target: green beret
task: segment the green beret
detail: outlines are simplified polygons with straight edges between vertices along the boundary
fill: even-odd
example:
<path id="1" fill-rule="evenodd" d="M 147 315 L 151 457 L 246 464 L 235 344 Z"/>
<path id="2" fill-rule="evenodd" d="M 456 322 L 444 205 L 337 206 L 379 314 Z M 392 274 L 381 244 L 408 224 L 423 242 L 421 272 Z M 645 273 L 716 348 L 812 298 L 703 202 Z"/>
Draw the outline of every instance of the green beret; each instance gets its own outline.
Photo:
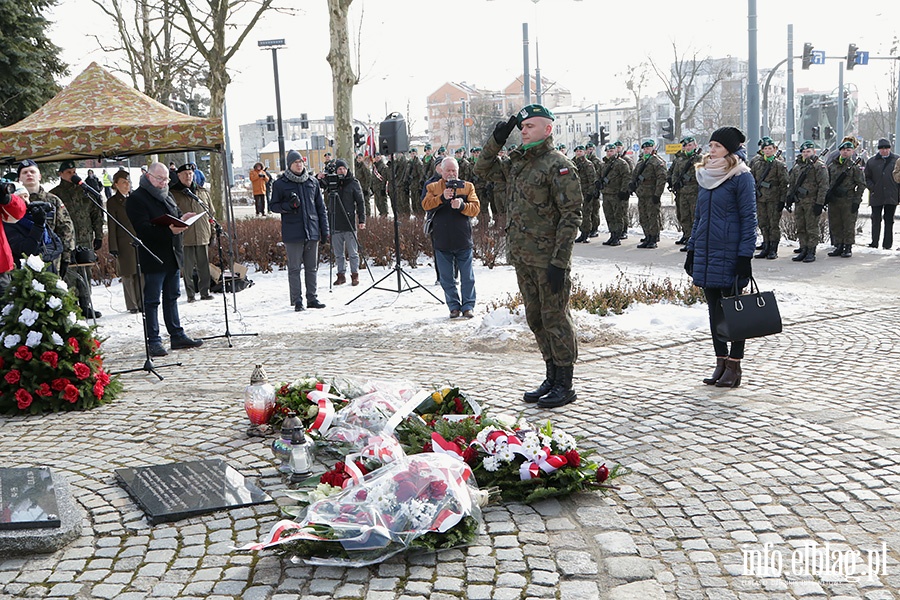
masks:
<path id="1" fill-rule="evenodd" d="M 432 149 L 432 145 L 430 143 L 426 143 L 424 146 L 424 150 L 430 150 Z"/>
<path id="2" fill-rule="evenodd" d="M 855 147 L 852 141 L 846 141 L 841 144 L 840 144 L 838 148 L 841 149 L 847 148 L 854 149 Z"/>
<path id="3" fill-rule="evenodd" d="M 481 152 L 483 148 L 475 146 L 477 147 L 473 147 L 471 150 L 472 153 L 477 152 Z"/>
<path id="4" fill-rule="evenodd" d="M 604 149 L 607 151 L 611 150 L 615 150 L 617 147 L 615 143 L 609 143 L 605 145 Z"/>
<path id="5" fill-rule="evenodd" d="M 805 149 L 814 149 L 816 148 L 815 143 L 809 140 L 805 140 L 800 146 L 801 151 Z"/>
<path id="6" fill-rule="evenodd" d="M 411 153 L 417 153 L 417 149 L 413 147 L 414 148 L 410 148 L 409 151 Z"/>
<path id="7" fill-rule="evenodd" d="M 772 138 L 768 136 L 765 136 L 760 139 L 759 145 L 762 147 L 769 146 L 775 146 L 777 145 Z"/>
<path id="8" fill-rule="evenodd" d="M 446 152 L 446 148 L 444 146 L 440 146 L 438 150 L 438 153 L 444 153 Z"/>
<path id="9" fill-rule="evenodd" d="M 651 139 L 647 139 L 641 144 L 641 148 L 650 147 L 654 147 L 655 145 L 655 141 Z"/>
<path id="10" fill-rule="evenodd" d="M 562 150 L 566 149 L 566 145 L 561 143 L 562 144 L 558 144 L 557 149 Z"/>
<path id="11" fill-rule="evenodd" d="M 58 172 L 60 173 L 67 170 L 76 168 L 74 160 L 64 160 L 60 165 Z"/>
<path id="12" fill-rule="evenodd" d="M 583 145 L 578 145 L 573 149 L 576 151 L 580 150 L 584 151 L 585 150 L 585 146 Z"/>
<path id="13" fill-rule="evenodd" d="M 680 141 L 681 145 L 686 145 L 688 144 L 696 141 L 694 137 L 692 136 L 684 136 Z"/>
<path id="14" fill-rule="evenodd" d="M 613 145 L 617 147 L 622 147 L 623 145 L 623 143 L 619 140 L 615 140 L 617 141 L 613 142 Z"/>
<path id="15" fill-rule="evenodd" d="M 523 121 L 533 117 L 544 117 L 551 120 L 555 120 L 554 114 L 540 104 L 530 104 L 521 109 L 517 115 L 517 122 L 520 129 Z"/>
<path id="16" fill-rule="evenodd" d="M 592 142 L 588 142 L 585 146 L 586 149 L 593 148 L 595 148 L 595 144 Z"/>

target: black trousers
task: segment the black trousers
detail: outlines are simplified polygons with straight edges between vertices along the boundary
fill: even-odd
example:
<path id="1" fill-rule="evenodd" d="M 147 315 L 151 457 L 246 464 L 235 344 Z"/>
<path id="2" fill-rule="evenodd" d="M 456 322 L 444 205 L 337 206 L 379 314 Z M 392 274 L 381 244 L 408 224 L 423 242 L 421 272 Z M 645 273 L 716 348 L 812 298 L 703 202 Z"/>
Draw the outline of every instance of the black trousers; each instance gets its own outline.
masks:
<path id="1" fill-rule="evenodd" d="M 728 342 L 718 337 L 716 329 L 716 323 L 724 319 L 724 315 L 719 301 L 724 295 L 733 293 L 732 288 L 703 288 L 704 293 L 707 301 L 710 321 L 710 328 L 716 357 L 728 357 L 734 359 L 742 359 L 744 355 L 745 344 L 745 340 L 738 340 L 731 342 L 731 348 L 729 352 Z"/>
<path id="2" fill-rule="evenodd" d="M 893 245 L 893 229 L 894 217 L 897 206 L 886 204 L 879 206 L 871 206 L 872 234 L 872 243 L 874 247 L 878 246 L 881 230 L 882 218 L 884 223 L 884 237 L 882 247 L 885 249 L 891 249 Z"/>

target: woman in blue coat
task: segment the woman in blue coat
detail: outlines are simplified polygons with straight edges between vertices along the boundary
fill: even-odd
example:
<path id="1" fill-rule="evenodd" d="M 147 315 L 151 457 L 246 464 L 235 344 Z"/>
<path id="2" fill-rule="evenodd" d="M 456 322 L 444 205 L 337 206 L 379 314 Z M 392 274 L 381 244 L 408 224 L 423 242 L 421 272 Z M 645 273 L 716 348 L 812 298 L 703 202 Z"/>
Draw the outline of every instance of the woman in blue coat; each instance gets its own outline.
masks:
<path id="1" fill-rule="evenodd" d="M 700 186 L 691 237 L 687 245 L 686 272 L 693 277 L 694 284 L 703 289 L 708 306 L 713 344 L 717 360 L 715 370 L 711 377 L 703 380 L 704 384 L 722 387 L 738 387 L 741 381 L 741 360 L 744 354 L 745 341 L 741 340 L 732 341 L 730 350 L 727 341 L 717 337 L 716 325 L 723 317 L 719 301 L 723 296 L 732 295 L 736 283 L 739 291 L 746 286 L 752 273 L 751 260 L 755 248 L 757 220 L 756 212 L 755 182 L 748 167 L 737 154 L 746 136 L 735 127 L 724 127 L 715 131 L 710 138 L 710 150 L 697 167 L 697 180 Z"/>

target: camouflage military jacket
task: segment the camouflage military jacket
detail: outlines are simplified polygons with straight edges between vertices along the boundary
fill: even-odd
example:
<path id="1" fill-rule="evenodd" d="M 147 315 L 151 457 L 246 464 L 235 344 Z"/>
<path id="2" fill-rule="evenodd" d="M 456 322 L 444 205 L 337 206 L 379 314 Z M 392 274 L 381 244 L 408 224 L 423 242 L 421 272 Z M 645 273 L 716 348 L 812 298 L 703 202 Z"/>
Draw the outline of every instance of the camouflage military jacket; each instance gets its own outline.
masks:
<path id="1" fill-rule="evenodd" d="M 603 160 L 595 154 L 585 155 L 594 167 L 597 175 L 597 179 L 599 180 L 601 171 L 603 164 Z"/>
<path id="2" fill-rule="evenodd" d="M 371 183 L 371 190 L 376 191 L 383 192 L 389 178 L 389 168 L 387 164 L 385 164 L 383 160 L 373 163 L 373 168 Z"/>
<path id="3" fill-rule="evenodd" d="M 783 202 L 787 193 L 788 183 L 788 173 L 784 162 L 776 158 L 771 161 L 771 167 L 767 167 L 770 163 L 762 155 L 756 155 L 750 162 L 750 168 L 756 182 L 757 202 Z"/>
<path id="4" fill-rule="evenodd" d="M 49 203 L 54 209 L 54 214 L 52 219 L 48 219 L 46 223 L 49 227 L 60 239 L 63 245 L 64 251 L 61 257 L 65 262 L 71 262 L 70 252 L 75 249 L 75 243 L 74 226 L 65 204 L 56 195 L 46 192 L 40 188 L 37 192 L 30 195 L 29 201 L 32 202 L 40 201 Z"/>
<path id="5" fill-rule="evenodd" d="M 585 197 L 592 197 L 596 191 L 594 186 L 597 176 L 596 170 L 590 160 L 584 156 L 576 157 L 573 161 L 577 169 L 582 191 Z"/>
<path id="6" fill-rule="evenodd" d="M 370 193 L 372 174 L 370 169 L 364 162 L 356 161 L 354 165 L 354 176 L 359 182 L 364 195 Z"/>
<path id="7" fill-rule="evenodd" d="M 801 202 L 805 204 L 817 204 L 824 205 L 829 182 L 828 171 L 816 155 L 811 161 L 799 157 L 789 174 L 789 193 L 792 197 L 792 201 Z M 798 184 L 803 173 L 807 173 L 802 182 Z"/>
<path id="8" fill-rule="evenodd" d="M 699 184 L 697 183 L 695 165 L 700 162 L 701 157 L 699 152 L 692 152 L 690 156 L 683 151 L 679 151 L 675 156 L 668 172 L 667 181 L 671 190 L 680 197 L 695 198 L 699 190 Z"/>
<path id="9" fill-rule="evenodd" d="M 421 160 L 416 156 L 408 160 L 407 167 L 407 181 L 411 190 L 415 190 L 416 194 L 421 193 L 422 185 L 424 181 L 424 166 Z"/>
<path id="10" fill-rule="evenodd" d="M 464 156 L 463 158 L 459 160 L 459 175 L 461 180 L 468 181 L 472 181 L 475 174 L 473 162 Z"/>
<path id="11" fill-rule="evenodd" d="M 630 169 L 628 163 L 624 159 L 617 157 L 611 158 L 605 156 L 602 160 L 603 165 L 598 173 L 602 186 L 602 193 L 608 195 L 616 195 L 622 192 L 627 192 L 627 187 L 630 180 Z"/>
<path id="12" fill-rule="evenodd" d="M 61 180 L 58 186 L 49 192 L 55 195 L 61 200 L 68 210 L 74 229 L 75 244 L 86 247 L 92 247 L 93 239 L 103 239 L 103 214 L 99 207 L 87 197 L 87 193 L 80 186 L 67 181 Z"/>
<path id="13" fill-rule="evenodd" d="M 666 182 L 666 169 L 665 164 L 662 159 L 655 154 L 645 157 L 642 156 L 637 165 L 632 173 L 632 180 L 635 185 L 635 192 L 638 197 L 661 196 L 665 188 Z"/>
<path id="14" fill-rule="evenodd" d="M 562 268 L 569 269 L 575 237 L 581 225 L 582 192 L 577 173 L 572 162 L 554 148 L 552 135 L 536 146 L 525 150 L 518 148 L 511 153 L 507 173 L 497 156 L 500 146 L 490 135 L 475 166 L 479 175 L 489 181 L 506 181 L 508 196 L 507 236 L 509 260 L 513 265 L 520 264 L 543 268 L 550 264 Z"/>
<path id="15" fill-rule="evenodd" d="M 843 172 L 846 171 L 846 173 L 831 194 L 827 201 L 836 200 L 844 200 L 849 199 L 853 202 L 860 202 L 865 185 L 865 180 L 862 169 L 859 168 L 852 158 L 844 159 L 839 157 L 828 165 L 829 182 L 836 182 Z"/>

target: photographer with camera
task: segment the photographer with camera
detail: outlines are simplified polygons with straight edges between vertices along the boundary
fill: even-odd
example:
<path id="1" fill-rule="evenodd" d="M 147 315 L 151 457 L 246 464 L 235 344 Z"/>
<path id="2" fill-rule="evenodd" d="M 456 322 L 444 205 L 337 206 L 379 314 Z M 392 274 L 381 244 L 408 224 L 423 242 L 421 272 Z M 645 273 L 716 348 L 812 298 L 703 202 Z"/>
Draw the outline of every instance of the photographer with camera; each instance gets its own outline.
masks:
<path id="1" fill-rule="evenodd" d="M 300 274 L 303 269 L 306 288 L 306 306 L 310 308 L 325 308 L 317 298 L 318 243 L 327 240 L 329 234 L 328 217 L 321 190 L 315 178 L 311 177 L 302 157 L 296 150 L 290 150 L 286 156 L 287 168 L 273 184 L 272 198 L 268 210 L 281 214 L 282 237 L 287 254 L 290 299 L 295 311 L 304 311 Z"/>
<path id="2" fill-rule="evenodd" d="M 23 218 L 26 213 L 26 204 L 19 196 L 15 195 L 15 184 L 9 183 L 4 180 L 0 180 L 0 217 L 4 221 L 4 226 L 0 228 L 0 297 L 2 297 L 10 283 L 9 273 L 15 266 L 11 249 L 7 241 L 5 231 L 7 222 L 13 222 Z"/>
<path id="3" fill-rule="evenodd" d="M 71 255 L 75 248 L 74 227 L 66 207 L 60 198 L 53 194 L 45 191 L 41 188 L 41 174 L 36 162 L 26 159 L 19 164 L 17 172 L 18 180 L 28 192 L 29 196 L 28 201 L 32 203 L 45 202 L 51 207 L 46 213 L 46 228 L 61 239 L 62 249 L 62 254 L 53 260 L 54 271 L 64 278 L 66 274 L 68 264 L 73 261 Z"/>
<path id="4" fill-rule="evenodd" d="M 29 191 L 20 183 L 13 192 L 26 204 L 26 213 L 17 221 L 4 215 L 3 227 L 16 267 L 20 267 L 22 258 L 33 255 L 40 256 L 44 262 L 50 264 L 50 269 L 55 271 L 53 261 L 62 254 L 63 248 L 59 237 L 46 227 L 48 216 L 52 216 L 53 208 L 49 203 L 40 201 L 29 202 Z"/>
<path id="5" fill-rule="evenodd" d="M 445 158 L 441 165 L 443 178 L 428 185 L 425 197 L 422 201 L 423 210 L 434 211 L 432 233 L 440 282 L 445 294 L 445 298 L 452 319 L 462 316 L 472 319 L 476 296 L 473 266 L 473 246 L 471 218 L 480 213 L 480 203 L 472 183 L 460 180 L 458 162 L 453 158 Z M 458 291 L 453 278 L 454 262 L 458 266 L 460 287 Z"/>
<path id="6" fill-rule="evenodd" d="M 319 179 L 328 200 L 332 249 L 335 259 L 338 273 L 334 285 L 346 284 L 346 264 L 345 255 L 349 258 L 352 287 L 359 284 L 359 264 L 358 241 L 355 230 L 365 230 L 365 211 L 364 200 L 360 184 L 349 172 L 347 161 L 338 158 L 334 163 L 336 172 Z"/>

